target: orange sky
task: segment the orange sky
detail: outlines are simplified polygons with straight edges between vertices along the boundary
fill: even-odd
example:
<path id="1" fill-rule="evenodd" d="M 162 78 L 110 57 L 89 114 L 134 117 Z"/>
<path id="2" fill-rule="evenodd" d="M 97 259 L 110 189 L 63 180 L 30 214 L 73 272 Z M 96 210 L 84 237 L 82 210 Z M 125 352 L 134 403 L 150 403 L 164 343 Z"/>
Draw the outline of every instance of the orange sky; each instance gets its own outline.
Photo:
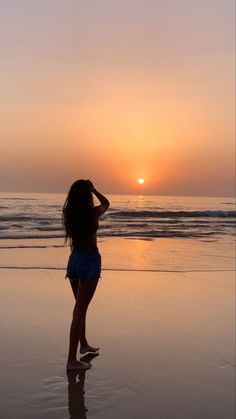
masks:
<path id="1" fill-rule="evenodd" d="M 0 190 L 11 191 L 46 191 L 64 192 L 76 178 L 91 178 L 98 187 L 108 193 L 138 193 L 186 195 L 233 195 L 234 177 L 234 95 L 233 0 L 223 2 L 210 0 L 196 2 L 171 0 L 165 4 L 158 1 L 121 1 L 114 5 L 107 0 L 92 0 L 83 5 L 73 0 L 58 2 L 51 0 L 36 2 L 22 0 L 21 5 L 15 0 L 1 5 L 0 15 L 2 67 L 0 108 L 2 117 L 1 125 Z M 142 187 L 136 183 L 138 177 L 144 177 L 145 183 Z"/>

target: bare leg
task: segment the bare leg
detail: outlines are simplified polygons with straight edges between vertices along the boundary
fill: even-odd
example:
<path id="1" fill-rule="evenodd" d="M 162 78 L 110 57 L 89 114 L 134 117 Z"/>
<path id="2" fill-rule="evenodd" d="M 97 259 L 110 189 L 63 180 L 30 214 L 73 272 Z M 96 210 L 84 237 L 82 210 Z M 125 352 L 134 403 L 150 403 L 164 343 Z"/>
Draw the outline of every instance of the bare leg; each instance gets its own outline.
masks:
<path id="1" fill-rule="evenodd" d="M 80 341 L 80 345 L 81 345 L 80 349 L 80 353 L 83 354 L 87 352 L 95 353 L 96 352 L 100 349 L 99 348 L 95 348 L 89 345 L 87 340 L 86 337 L 86 318 L 87 310 L 86 312 L 83 325 L 82 330 Z M 87 301 L 88 304 L 87 309 L 92 299 L 95 292 L 98 281 L 98 278 L 96 284 L 92 290 L 91 291 Z"/>
<path id="2" fill-rule="evenodd" d="M 70 331 L 70 338 L 69 351 L 67 365 L 67 369 L 86 369 L 90 367 L 90 365 L 77 360 L 76 358 L 78 346 L 78 344 L 81 338 L 83 327 L 84 327 L 86 314 L 89 302 L 90 302 L 95 291 L 97 285 L 98 279 L 89 279 L 82 281 L 81 280 L 78 288 L 71 326 Z"/>
<path id="3" fill-rule="evenodd" d="M 74 297 L 75 297 L 75 301 L 76 300 L 78 292 L 78 290 L 80 282 L 79 280 L 75 280 L 70 282 Z"/>
<path id="4" fill-rule="evenodd" d="M 80 353 L 83 354 L 88 352 L 93 353 L 97 352 L 99 349 L 100 348 L 96 348 L 89 345 L 87 340 L 86 337 L 86 314 L 85 314 L 80 340 Z M 71 282 L 71 285 L 75 300 L 78 292 L 80 282 L 83 282 L 83 280 L 81 281 L 77 281 Z M 93 297 L 94 293 L 96 289 L 96 286 L 95 286 L 89 297 L 87 302 L 88 304 L 89 305 Z M 87 280 L 88 279 L 84 280 L 87 281 Z M 97 282 L 98 284 L 98 279 Z"/>

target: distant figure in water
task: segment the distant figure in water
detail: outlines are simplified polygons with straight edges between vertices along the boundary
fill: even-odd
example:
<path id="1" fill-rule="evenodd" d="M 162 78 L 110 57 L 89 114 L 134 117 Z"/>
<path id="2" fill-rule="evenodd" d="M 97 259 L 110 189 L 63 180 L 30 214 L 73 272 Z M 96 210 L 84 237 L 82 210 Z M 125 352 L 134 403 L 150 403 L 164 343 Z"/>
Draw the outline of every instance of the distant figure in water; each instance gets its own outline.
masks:
<path id="1" fill-rule="evenodd" d="M 65 230 L 65 241 L 70 243 L 71 253 L 68 261 L 66 277 L 69 278 L 73 293 L 76 300 L 73 312 L 73 316 L 70 331 L 69 353 L 67 363 L 67 369 L 87 369 L 91 367 L 90 363 L 76 360 L 77 350 L 80 342 L 80 354 L 95 353 L 100 349 L 89 346 L 86 336 L 86 316 L 87 310 L 96 289 L 101 272 L 101 256 L 98 250 L 96 233 L 98 228 L 99 217 L 106 212 L 110 204 L 108 200 L 100 193 L 95 189 L 91 181 L 87 180 L 77 180 L 72 184 L 63 208 L 63 222 Z M 100 202 L 100 205 L 94 206 L 93 197 L 93 193 Z"/>

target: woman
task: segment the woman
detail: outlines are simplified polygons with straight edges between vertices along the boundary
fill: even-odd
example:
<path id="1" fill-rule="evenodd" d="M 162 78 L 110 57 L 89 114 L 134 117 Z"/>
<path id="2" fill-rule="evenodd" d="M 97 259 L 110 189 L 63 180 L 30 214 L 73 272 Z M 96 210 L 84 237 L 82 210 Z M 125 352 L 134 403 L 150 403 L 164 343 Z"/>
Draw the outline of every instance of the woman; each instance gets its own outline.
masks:
<path id="1" fill-rule="evenodd" d="M 70 331 L 69 351 L 67 365 L 67 369 L 87 369 L 91 367 L 90 363 L 83 362 L 76 359 L 77 351 L 80 342 L 80 353 L 83 354 L 87 352 L 95 353 L 100 348 L 94 348 L 89 345 L 86 336 L 86 315 L 89 304 L 95 292 L 101 271 L 101 257 L 97 247 L 97 239 L 96 234 L 98 227 L 98 223 L 99 217 L 109 208 L 109 201 L 100 193 L 95 189 L 91 181 L 87 180 L 78 180 L 72 184 L 63 208 L 63 222 L 65 230 L 65 238 L 69 243 L 71 247 L 71 253 L 68 261 L 66 277 L 69 278 L 74 296 L 76 300 L 74 308 L 72 321 Z M 100 205 L 94 207 L 93 198 L 93 194 L 99 199 Z"/>

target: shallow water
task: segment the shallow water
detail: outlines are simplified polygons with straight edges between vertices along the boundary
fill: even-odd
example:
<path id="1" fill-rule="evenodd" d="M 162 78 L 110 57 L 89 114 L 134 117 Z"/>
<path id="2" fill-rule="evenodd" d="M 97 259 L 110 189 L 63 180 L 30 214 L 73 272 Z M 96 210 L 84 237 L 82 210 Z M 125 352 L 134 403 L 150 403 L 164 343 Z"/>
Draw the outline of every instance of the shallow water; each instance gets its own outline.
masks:
<path id="1" fill-rule="evenodd" d="M 220 241 L 202 241 L 194 239 L 169 239 L 165 238 L 152 240 L 129 239 L 115 238 L 104 238 L 98 240 L 99 249 L 102 255 L 102 265 L 104 271 L 110 270 L 133 271 L 161 271 L 165 272 L 172 271 L 182 272 L 185 271 L 229 271 L 235 269 L 235 247 L 233 243 L 224 238 Z M 0 240 L 0 244 L 4 241 L 5 248 L 0 248 L 0 267 L 17 268 L 51 269 L 60 270 L 64 273 L 70 251 L 69 247 L 56 247 L 48 240 L 42 240 L 30 240 L 29 246 L 23 240 L 18 242 L 16 247 L 14 240 Z"/>

